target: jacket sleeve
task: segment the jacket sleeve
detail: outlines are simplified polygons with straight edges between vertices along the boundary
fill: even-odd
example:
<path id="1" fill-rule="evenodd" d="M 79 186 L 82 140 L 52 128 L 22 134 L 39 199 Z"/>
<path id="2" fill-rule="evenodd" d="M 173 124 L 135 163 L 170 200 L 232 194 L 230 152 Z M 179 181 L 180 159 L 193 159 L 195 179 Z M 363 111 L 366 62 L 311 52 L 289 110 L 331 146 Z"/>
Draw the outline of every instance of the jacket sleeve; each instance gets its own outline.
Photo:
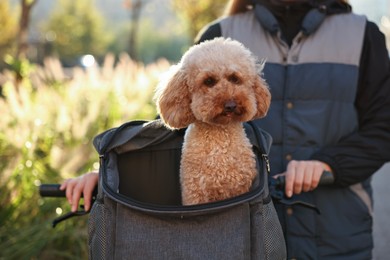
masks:
<path id="1" fill-rule="evenodd" d="M 386 48 L 384 35 L 380 32 L 378 27 L 373 22 L 367 22 L 362 53 L 360 62 L 358 90 L 355 103 L 359 118 L 359 130 L 344 138 L 336 145 L 323 148 L 313 155 L 312 159 L 320 160 L 329 164 L 332 168 L 334 172 L 336 185 L 345 186 L 351 185 L 364 180 L 368 178 L 379 169 L 382 165 L 390 160 L 390 69 L 389 54 Z"/>

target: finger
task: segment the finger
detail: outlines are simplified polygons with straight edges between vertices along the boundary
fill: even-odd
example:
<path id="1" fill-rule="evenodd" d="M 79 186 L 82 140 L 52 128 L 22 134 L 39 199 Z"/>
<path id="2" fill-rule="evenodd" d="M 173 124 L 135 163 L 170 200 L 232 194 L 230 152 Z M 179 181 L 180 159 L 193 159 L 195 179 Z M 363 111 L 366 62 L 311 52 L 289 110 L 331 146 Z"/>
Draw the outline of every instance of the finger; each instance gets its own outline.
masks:
<path id="1" fill-rule="evenodd" d="M 293 193 L 295 194 L 299 194 L 302 192 L 302 188 L 305 175 L 306 174 L 305 169 L 302 165 L 298 164 L 295 169 L 295 177 L 293 185 Z"/>
<path id="2" fill-rule="evenodd" d="M 61 190 L 65 190 L 67 186 L 69 180 L 66 180 L 61 184 L 59 189 Z"/>
<path id="3" fill-rule="evenodd" d="M 66 197 L 70 205 L 71 203 L 72 205 L 73 188 L 74 190 L 75 182 L 73 180 L 69 180 L 71 181 L 68 181 L 66 188 Z"/>
<path id="4" fill-rule="evenodd" d="M 88 183 L 88 185 L 86 185 L 83 192 L 84 196 L 84 207 L 85 211 L 89 211 L 91 206 L 92 196 L 93 190 L 95 186 L 96 185 L 91 185 L 91 183 Z"/>
<path id="5" fill-rule="evenodd" d="M 285 175 L 285 193 L 287 197 L 291 197 L 293 193 L 293 185 L 295 178 L 295 162 L 293 161 L 289 161 L 291 162 L 287 165 L 287 169 Z"/>
<path id="6" fill-rule="evenodd" d="M 83 189 L 81 188 L 84 186 L 81 181 L 76 186 L 73 191 L 72 200 L 71 206 L 72 205 L 71 211 L 73 212 L 77 211 L 79 204 L 79 203 Z"/>
<path id="7" fill-rule="evenodd" d="M 88 212 L 90 209 L 92 198 L 92 191 L 84 190 L 84 210 Z"/>
<path id="8" fill-rule="evenodd" d="M 302 191 L 307 192 L 311 190 L 312 188 L 312 183 L 315 167 L 311 164 L 306 164 L 304 170 L 304 175 L 302 185 Z"/>
<path id="9" fill-rule="evenodd" d="M 92 173 L 88 174 L 88 179 L 86 182 L 86 188 L 85 186 L 84 196 L 85 210 L 88 211 L 91 209 L 92 199 L 93 192 L 98 182 L 98 173 L 96 172 L 90 172 Z"/>
<path id="10" fill-rule="evenodd" d="M 320 180 L 321 177 L 323 173 L 323 168 L 321 167 L 317 167 L 314 172 L 312 180 L 311 189 L 313 190 L 318 187 Z"/>

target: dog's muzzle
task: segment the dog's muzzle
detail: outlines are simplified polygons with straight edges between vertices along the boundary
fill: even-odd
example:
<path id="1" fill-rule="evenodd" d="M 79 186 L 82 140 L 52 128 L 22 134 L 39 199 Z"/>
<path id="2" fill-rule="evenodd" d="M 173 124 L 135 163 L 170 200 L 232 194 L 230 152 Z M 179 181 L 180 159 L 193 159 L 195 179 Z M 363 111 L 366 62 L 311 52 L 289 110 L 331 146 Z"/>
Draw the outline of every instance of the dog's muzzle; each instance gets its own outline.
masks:
<path id="1" fill-rule="evenodd" d="M 227 101 L 224 106 L 224 112 L 227 113 L 233 113 L 235 110 L 237 106 L 236 102 L 232 101 Z"/>

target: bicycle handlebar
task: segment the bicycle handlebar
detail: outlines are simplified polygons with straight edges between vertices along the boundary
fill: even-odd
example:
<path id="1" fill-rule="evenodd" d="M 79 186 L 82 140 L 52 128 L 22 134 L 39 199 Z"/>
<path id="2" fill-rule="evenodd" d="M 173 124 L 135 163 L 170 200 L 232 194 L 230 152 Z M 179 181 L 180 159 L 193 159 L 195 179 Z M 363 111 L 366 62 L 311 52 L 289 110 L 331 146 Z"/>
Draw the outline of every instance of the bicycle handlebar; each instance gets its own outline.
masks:
<path id="1" fill-rule="evenodd" d="M 60 190 L 60 184 L 42 184 L 39 186 L 39 190 L 40 196 L 45 197 L 58 197 L 58 198 L 62 197 L 66 197 L 66 191 L 64 190 Z M 97 187 L 95 187 L 95 188 L 92 195 L 94 198 L 97 194 Z M 81 197 L 83 197 L 83 194 L 81 194 Z"/>
<path id="2" fill-rule="evenodd" d="M 60 190 L 60 184 L 43 184 L 39 186 L 39 192 L 40 196 L 45 197 L 65 197 L 66 195 L 66 194 L 65 190 Z"/>
<path id="3" fill-rule="evenodd" d="M 320 178 L 320 180 L 318 186 L 325 186 L 330 185 L 334 183 L 334 177 L 332 173 L 328 171 L 324 171 Z M 279 176 L 278 178 L 274 179 L 275 184 L 274 182 L 275 187 L 279 189 L 283 189 L 285 185 L 285 176 Z"/>
<path id="4" fill-rule="evenodd" d="M 282 203 L 287 205 L 291 205 L 298 204 L 315 210 L 320 213 L 316 206 L 309 204 L 305 202 L 297 201 L 291 201 L 285 198 L 284 191 L 285 180 L 285 176 L 281 176 L 277 178 L 269 178 L 268 181 L 271 197 L 278 203 Z M 65 190 L 60 190 L 60 184 L 41 184 L 39 187 L 40 196 L 45 197 L 66 197 L 66 194 Z M 89 213 L 83 210 L 82 211 L 70 212 L 60 217 L 55 219 L 52 224 L 53 228 L 59 223 L 69 218 L 76 216 L 81 216 Z M 324 186 L 332 184 L 334 181 L 334 175 L 330 172 L 324 171 L 320 179 L 319 186 Z M 97 194 L 97 185 L 93 192 L 92 204 L 96 198 Z M 83 194 L 80 195 L 83 197 Z"/>
<path id="5" fill-rule="evenodd" d="M 60 184 L 42 184 L 39 188 L 39 192 L 42 197 L 66 197 L 66 193 L 65 190 L 60 190 Z M 325 186 L 333 184 L 334 180 L 334 177 L 332 173 L 328 171 L 324 171 L 321 177 L 319 182 L 319 186 Z M 272 180 L 270 184 L 271 185 L 278 189 L 283 189 L 285 184 L 285 176 L 280 176 L 277 178 Z M 93 192 L 93 196 L 97 196 L 97 189 L 95 188 Z M 82 193 L 81 196 L 83 196 Z"/>
<path id="6" fill-rule="evenodd" d="M 270 194 L 275 203 L 279 203 L 287 205 L 298 205 L 306 207 L 314 210 L 318 213 L 320 214 L 319 210 L 315 205 L 308 203 L 304 201 L 287 198 L 284 193 L 285 183 L 285 176 L 280 176 L 277 178 L 272 178 L 272 177 L 268 179 L 269 183 L 269 188 Z M 334 183 L 334 177 L 332 173 L 328 171 L 324 171 L 322 175 L 321 176 L 318 186 L 325 186 L 330 185 Z"/>
<path id="7" fill-rule="evenodd" d="M 66 196 L 66 191 L 64 190 L 60 190 L 60 184 L 41 184 L 39 187 L 39 192 L 42 197 L 61 197 L 65 198 Z M 75 216 L 82 216 L 87 214 L 90 213 L 86 211 L 85 212 L 83 204 L 79 206 L 83 209 L 75 212 L 70 212 L 63 215 L 57 218 L 52 222 L 52 226 L 53 228 L 59 223 L 65 220 Z M 96 198 L 98 192 L 97 190 L 97 186 L 96 186 L 92 194 L 92 204 L 93 204 Z M 81 194 L 81 197 L 83 197 L 83 194 Z"/>

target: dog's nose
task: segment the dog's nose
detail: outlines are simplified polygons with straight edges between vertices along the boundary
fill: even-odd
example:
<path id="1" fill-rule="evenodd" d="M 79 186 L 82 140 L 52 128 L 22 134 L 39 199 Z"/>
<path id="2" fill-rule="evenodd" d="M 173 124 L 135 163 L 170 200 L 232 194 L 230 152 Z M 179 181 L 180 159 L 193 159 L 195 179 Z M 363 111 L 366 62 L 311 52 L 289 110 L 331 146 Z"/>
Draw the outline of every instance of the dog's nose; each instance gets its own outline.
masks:
<path id="1" fill-rule="evenodd" d="M 232 101 L 228 101 L 225 103 L 224 110 L 226 112 L 233 112 L 236 108 L 237 104 L 236 106 L 236 102 Z"/>

